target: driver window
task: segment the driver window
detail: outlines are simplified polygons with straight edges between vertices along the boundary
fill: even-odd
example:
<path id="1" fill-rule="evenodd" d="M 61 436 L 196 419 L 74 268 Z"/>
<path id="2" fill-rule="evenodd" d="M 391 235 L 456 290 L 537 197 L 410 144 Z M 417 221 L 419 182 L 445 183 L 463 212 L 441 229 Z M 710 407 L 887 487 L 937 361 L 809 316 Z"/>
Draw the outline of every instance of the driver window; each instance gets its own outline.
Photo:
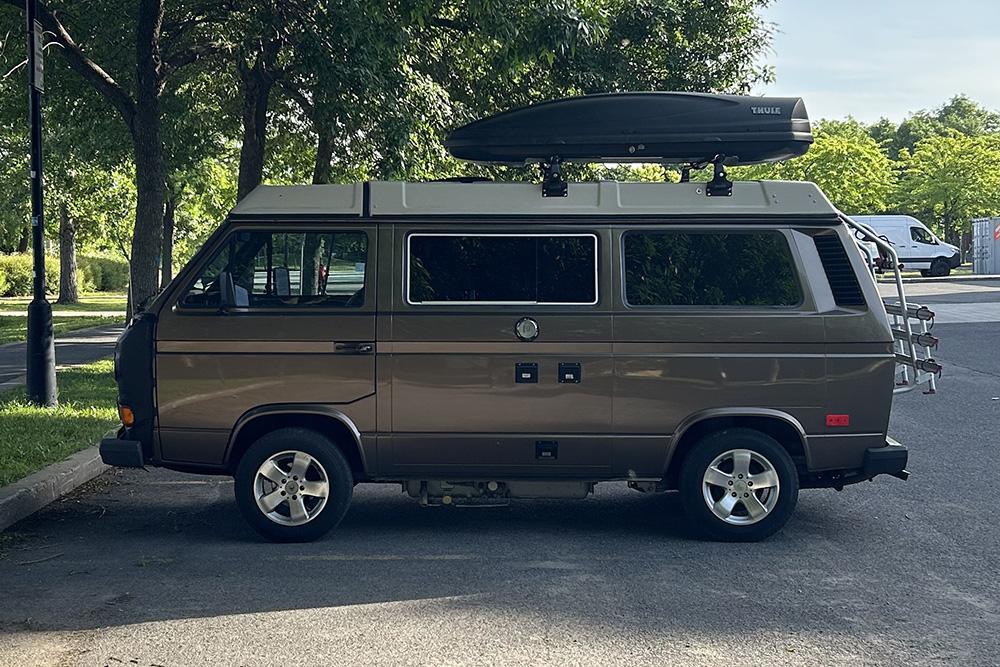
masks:
<path id="1" fill-rule="evenodd" d="M 217 307 L 221 306 L 219 276 L 224 270 L 232 276 L 236 305 L 251 308 L 324 307 L 360 307 L 364 302 L 364 284 L 367 259 L 367 235 L 361 232 L 243 231 L 232 234 L 199 274 L 179 303 L 183 307 Z"/>
<path id="2" fill-rule="evenodd" d="M 910 230 L 911 234 L 911 238 L 913 241 L 927 244 L 937 244 L 936 239 L 925 229 L 921 227 L 911 227 Z"/>

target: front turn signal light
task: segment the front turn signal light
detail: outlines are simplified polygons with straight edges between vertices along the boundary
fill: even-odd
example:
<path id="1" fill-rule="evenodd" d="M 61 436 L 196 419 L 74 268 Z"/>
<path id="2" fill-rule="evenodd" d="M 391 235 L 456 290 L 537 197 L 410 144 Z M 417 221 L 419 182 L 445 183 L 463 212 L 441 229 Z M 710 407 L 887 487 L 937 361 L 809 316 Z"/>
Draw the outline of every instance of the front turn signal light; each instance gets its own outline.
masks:
<path id="1" fill-rule="evenodd" d="M 119 405 L 118 408 L 119 417 L 122 424 L 126 427 L 130 427 L 134 425 L 135 419 L 133 411 L 131 407 L 124 405 Z"/>

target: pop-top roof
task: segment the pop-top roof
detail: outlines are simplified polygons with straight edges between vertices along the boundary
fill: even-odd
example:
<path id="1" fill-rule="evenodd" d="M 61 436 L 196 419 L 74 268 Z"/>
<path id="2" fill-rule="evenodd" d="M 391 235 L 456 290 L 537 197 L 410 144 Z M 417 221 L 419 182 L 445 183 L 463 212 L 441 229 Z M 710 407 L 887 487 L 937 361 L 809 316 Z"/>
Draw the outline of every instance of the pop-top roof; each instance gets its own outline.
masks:
<path id="1" fill-rule="evenodd" d="M 706 197 L 704 182 L 667 183 L 610 182 L 572 182 L 565 197 L 543 197 L 538 185 L 530 183 L 374 182 L 369 183 L 368 214 L 375 219 L 393 216 L 477 217 L 522 216 L 594 216 L 665 215 L 798 216 L 835 215 L 835 209 L 815 184 L 803 182 L 761 181 L 735 182 L 730 197 Z M 364 202 L 364 183 L 345 185 L 279 186 L 259 186 L 233 209 L 233 216 L 277 217 L 298 216 L 364 217 L 366 213 Z"/>

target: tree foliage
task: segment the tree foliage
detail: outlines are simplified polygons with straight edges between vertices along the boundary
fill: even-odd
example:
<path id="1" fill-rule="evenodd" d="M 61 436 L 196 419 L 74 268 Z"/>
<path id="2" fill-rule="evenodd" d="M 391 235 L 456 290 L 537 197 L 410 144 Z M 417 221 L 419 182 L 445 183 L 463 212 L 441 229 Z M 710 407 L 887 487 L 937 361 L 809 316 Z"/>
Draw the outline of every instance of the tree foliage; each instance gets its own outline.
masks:
<path id="1" fill-rule="evenodd" d="M 815 182 L 838 208 L 849 213 L 857 213 L 886 210 L 894 189 L 894 165 L 862 125 L 852 119 L 844 121 L 824 121 L 814 128 L 815 142 L 804 156 L 784 162 L 758 165 L 733 170 L 736 177 L 756 179 L 801 180 Z"/>
<path id="2" fill-rule="evenodd" d="M 763 63 L 773 30 L 758 12 L 769 0 L 195 0 L 87 0 L 41 0 L 47 36 L 45 112 L 46 180 L 50 239 L 54 235 L 57 206 L 66 206 L 83 249 L 131 259 L 139 300 L 155 289 L 159 247 L 169 247 L 168 256 L 184 262 L 224 217 L 237 198 L 258 183 L 344 182 L 375 178 L 420 180 L 475 173 L 509 179 L 536 179 L 538 172 L 458 163 L 443 150 L 442 140 L 449 128 L 481 116 L 554 97 L 621 90 L 676 90 L 745 93 L 770 81 L 773 72 Z M 840 208 L 850 212 L 904 211 L 918 213 L 958 234 L 970 217 L 996 210 L 988 195 L 991 169 L 964 180 L 956 174 L 988 156 L 997 165 L 995 137 L 1000 128 L 1000 115 L 960 95 L 938 109 L 917 112 L 898 125 L 887 120 L 868 126 L 851 120 L 819 122 L 810 153 L 787 163 L 735 169 L 736 176 L 814 180 Z M 0 252 L 24 249 L 28 216 L 22 0 L 0 0 L 0 20 L 13 27 L 0 43 L 0 125 Z M 566 173 L 577 178 L 677 180 L 677 173 L 660 165 L 573 166 Z"/>
<path id="3" fill-rule="evenodd" d="M 899 191 L 898 208 L 912 212 L 923 219 L 935 221 L 947 240 L 957 243 L 960 232 L 967 231 L 969 221 L 973 218 L 1000 214 L 1000 134 L 969 136 L 953 131 L 945 136 L 936 135 L 923 139 L 917 143 L 912 153 L 904 149 L 900 157 L 903 168 Z"/>

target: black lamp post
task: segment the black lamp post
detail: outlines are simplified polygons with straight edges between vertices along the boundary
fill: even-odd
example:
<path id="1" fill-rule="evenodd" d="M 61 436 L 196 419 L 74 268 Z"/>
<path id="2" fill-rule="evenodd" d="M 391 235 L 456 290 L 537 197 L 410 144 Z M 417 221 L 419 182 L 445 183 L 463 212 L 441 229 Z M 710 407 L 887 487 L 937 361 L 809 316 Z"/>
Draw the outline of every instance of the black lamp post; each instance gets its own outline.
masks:
<path id="1" fill-rule="evenodd" d="M 32 233 L 34 279 L 33 280 L 33 298 L 28 307 L 27 328 L 26 388 L 28 400 L 36 404 L 51 407 L 57 405 L 57 392 L 51 304 L 46 300 L 45 283 L 44 223 L 43 207 L 41 94 L 43 89 L 43 33 L 40 23 L 36 20 L 37 8 L 36 0 L 26 0 L 30 114 Z"/>

